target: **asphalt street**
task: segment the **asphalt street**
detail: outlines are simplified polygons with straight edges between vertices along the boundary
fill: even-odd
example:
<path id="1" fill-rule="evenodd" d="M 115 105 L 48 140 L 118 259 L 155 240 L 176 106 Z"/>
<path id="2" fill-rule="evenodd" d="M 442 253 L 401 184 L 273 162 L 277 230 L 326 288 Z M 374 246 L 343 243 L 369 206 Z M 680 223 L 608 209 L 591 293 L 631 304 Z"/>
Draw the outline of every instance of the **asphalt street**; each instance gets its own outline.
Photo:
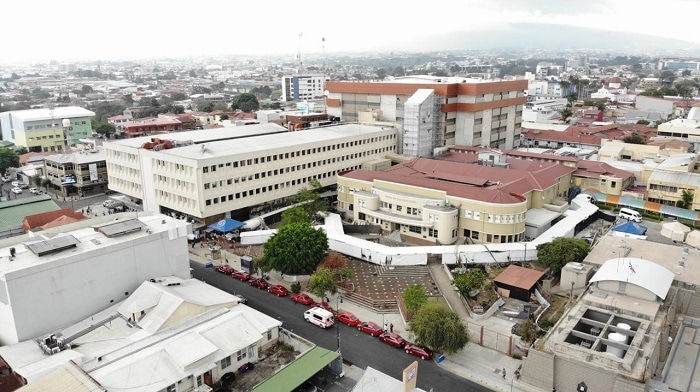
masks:
<path id="1" fill-rule="evenodd" d="M 403 351 L 383 343 L 377 338 L 361 332 L 356 329 L 339 323 L 338 327 L 324 330 L 303 320 L 303 313 L 308 307 L 291 301 L 289 297 L 278 297 L 226 275 L 217 272 L 212 268 L 206 268 L 200 263 L 190 261 L 194 277 L 232 294 L 240 294 L 248 299 L 247 305 L 283 322 L 283 327 L 311 341 L 321 347 L 331 350 L 336 350 L 339 336 L 341 352 L 345 361 L 363 369 L 369 366 L 400 380 L 403 369 L 418 358 L 407 354 Z M 418 387 L 428 391 L 491 391 L 489 389 L 448 372 L 438 366 L 434 361 L 420 361 L 418 373 Z M 335 304 L 330 305 L 336 308 Z"/>

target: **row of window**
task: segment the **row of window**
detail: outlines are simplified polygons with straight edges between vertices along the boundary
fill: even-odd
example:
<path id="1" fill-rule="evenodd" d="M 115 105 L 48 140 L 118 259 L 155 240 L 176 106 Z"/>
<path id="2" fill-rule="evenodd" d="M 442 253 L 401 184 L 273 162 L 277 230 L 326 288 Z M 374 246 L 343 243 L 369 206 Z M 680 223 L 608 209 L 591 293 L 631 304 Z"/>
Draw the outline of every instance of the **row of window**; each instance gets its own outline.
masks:
<path id="1" fill-rule="evenodd" d="M 418 216 L 422 214 L 422 210 L 417 208 L 411 207 L 406 207 L 406 214 L 409 215 Z M 380 209 L 384 210 L 388 210 L 388 212 L 394 212 L 394 207 L 392 203 L 382 201 L 380 204 Z M 395 205 L 395 211 L 402 213 L 403 211 L 403 205 Z"/>
<path id="2" fill-rule="evenodd" d="M 655 184 L 650 184 L 649 186 L 650 190 L 660 191 L 661 192 L 678 193 L 678 187 L 674 186 L 663 185 Z"/>
<path id="3" fill-rule="evenodd" d="M 263 157 L 223 163 L 215 165 L 206 166 L 202 168 L 203 173 L 217 172 L 217 168 L 231 167 L 235 168 L 261 164 L 268 162 L 272 162 L 302 157 L 307 155 L 311 156 L 320 153 L 340 150 L 351 147 L 374 143 L 382 141 L 395 139 L 396 135 L 386 135 L 384 136 L 374 137 L 366 139 L 358 140 L 352 142 L 342 143 L 326 146 L 295 151 L 285 153 L 275 154 Z M 369 155 L 390 151 L 392 147 L 383 147 L 385 148 L 376 149 L 354 154 L 346 155 L 346 159 L 354 158 Z M 155 160 L 156 166 L 166 166 L 169 162 L 161 160 Z M 343 156 L 336 159 L 342 160 Z M 335 162 L 336 158 L 332 160 Z"/>
<path id="4" fill-rule="evenodd" d="M 62 124 L 56 123 L 50 123 L 46 124 L 37 124 L 30 126 L 26 126 L 26 130 L 28 131 L 33 130 L 38 130 L 56 128 L 63 128 Z M 88 121 L 74 121 L 76 122 L 72 122 L 72 125 L 76 126 L 81 125 L 86 125 Z"/>
<path id="5" fill-rule="evenodd" d="M 493 214 L 489 213 L 486 214 L 487 222 L 494 223 L 499 223 L 510 224 L 518 222 L 518 223 L 525 220 L 525 213 L 511 214 Z M 482 215 L 481 211 L 465 210 L 464 217 L 468 219 L 481 220 Z"/>
<path id="6" fill-rule="evenodd" d="M 481 232 L 473 230 L 464 229 L 464 236 L 473 240 L 481 242 L 490 243 L 506 243 L 519 242 L 523 241 L 524 237 L 524 233 L 514 234 L 497 234 Z"/>

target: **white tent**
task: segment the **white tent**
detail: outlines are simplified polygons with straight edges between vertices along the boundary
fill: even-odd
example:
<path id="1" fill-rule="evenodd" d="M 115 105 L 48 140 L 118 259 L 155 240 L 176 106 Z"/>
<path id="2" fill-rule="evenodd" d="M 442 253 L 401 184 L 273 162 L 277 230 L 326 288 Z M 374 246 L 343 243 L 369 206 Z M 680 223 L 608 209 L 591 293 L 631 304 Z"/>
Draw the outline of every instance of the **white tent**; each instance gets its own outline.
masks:
<path id="1" fill-rule="evenodd" d="M 700 231 L 698 230 L 692 230 L 687 236 L 685 241 L 687 244 L 696 248 L 700 248 Z"/>
<path id="2" fill-rule="evenodd" d="M 690 228 L 687 226 L 677 221 L 673 221 L 666 223 L 662 224 L 661 236 L 662 235 L 675 241 L 683 242 L 687 233 L 690 232 Z"/>

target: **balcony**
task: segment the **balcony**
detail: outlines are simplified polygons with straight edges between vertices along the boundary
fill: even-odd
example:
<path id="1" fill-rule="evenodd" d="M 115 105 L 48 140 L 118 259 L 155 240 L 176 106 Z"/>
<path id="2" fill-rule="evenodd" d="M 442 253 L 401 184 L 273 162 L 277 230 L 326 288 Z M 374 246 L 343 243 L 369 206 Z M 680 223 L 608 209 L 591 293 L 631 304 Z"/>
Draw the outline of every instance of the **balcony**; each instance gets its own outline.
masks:
<path id="1" fill-rule="evenodd" d="M 390 213 L 385 212 L 380 210 L 370 210 L 366 208 L 361 207 L 359 212 L 378 219 L 399 224 L 430 228 L 435 223 L 428 221 L 424 221 L 419 218 L 413 218 L 409 216 L 405 215 L 401 215 Z"/>

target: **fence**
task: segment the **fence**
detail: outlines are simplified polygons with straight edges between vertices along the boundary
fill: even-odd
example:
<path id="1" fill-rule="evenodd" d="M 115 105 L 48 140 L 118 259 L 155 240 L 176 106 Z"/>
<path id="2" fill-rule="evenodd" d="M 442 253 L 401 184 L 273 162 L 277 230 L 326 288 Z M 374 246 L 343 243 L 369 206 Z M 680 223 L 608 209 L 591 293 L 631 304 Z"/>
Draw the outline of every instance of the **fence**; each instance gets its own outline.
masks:
<path id="1" fill-rule="evenodd" d="M 484 347 L 489 348 L 512 357 L 515 351 L 517 339 L 510 335 L 502 334 L 477 324 L 472 323 L 468 323 L 468 328 L 470 335 L 470 341 Z"/>

